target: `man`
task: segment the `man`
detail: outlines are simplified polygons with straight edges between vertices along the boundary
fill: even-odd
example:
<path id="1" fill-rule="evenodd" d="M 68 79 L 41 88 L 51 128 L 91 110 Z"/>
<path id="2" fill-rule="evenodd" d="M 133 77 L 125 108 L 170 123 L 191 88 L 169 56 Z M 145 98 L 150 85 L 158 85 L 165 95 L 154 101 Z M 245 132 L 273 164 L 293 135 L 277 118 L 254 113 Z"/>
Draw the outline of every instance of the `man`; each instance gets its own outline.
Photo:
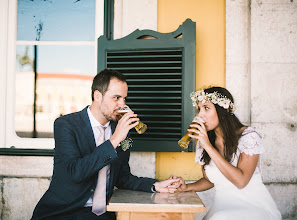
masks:
<path id="1" fill-rule="evenodd" d="M 128 112 L 119 120 L 118 110 L 125 105 L 125 100 L 127 96 L 128 88 L 124 75 L 116 71 L 105 69 L 95 76 L 92 85 L 92 104 L 81 111 L 60 117 L 55 121 L 54 126 L 55 149 L 54 158 L 54 169 L 52 179 L 49 188 L 43 196 L 35 208 L 32 219 L 115 219 L 115 214 L 106 212 L 106 203 L 111 196 L 114 186 L 124 189 L 152 192 L 156 191 L 161 192 L 169 192 L 168 186 L 173 184 L 179 180 L 169 179 L 164 181 L 158 182 L 154 179 L 146 178 L 141 178 L 134 176 L 130 173 L 129 160 L 130 154 L 129 149 L 125 151 L 120 147 L 120 143 L 125 140 L 130 130 L 138 124 L 139 120 L 134 112 Z M 103 205 L 103 210 L 95 210 L 98 205 L 102 207 L 102 203 L 97 203 L 98 199 L 104 200 Z M 97 196 L 100 191 L 104 191 L 104 196 Z M 104 183 L 99 185 L 104 179 Z"/>

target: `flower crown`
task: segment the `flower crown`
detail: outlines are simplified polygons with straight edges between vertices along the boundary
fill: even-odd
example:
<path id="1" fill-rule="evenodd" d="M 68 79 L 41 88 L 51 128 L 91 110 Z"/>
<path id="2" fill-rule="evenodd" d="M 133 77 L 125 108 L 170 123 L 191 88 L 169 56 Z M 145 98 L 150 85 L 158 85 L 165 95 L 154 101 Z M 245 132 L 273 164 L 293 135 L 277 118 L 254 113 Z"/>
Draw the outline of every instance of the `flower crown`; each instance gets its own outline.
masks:
<path id="1" fill-rule="evenodd" d="M 201 101 L 203 102 L 201 103 L 209 102 L 213 102 L 211 103 L 216 104 L 224 108 L 225 109 L 229 109 L 230 107 L 230 111 L 232 114 L 235 110 L 235 106 L 233 102 L 225 96 L 215 91 L 216 92 L 210 93 L 205 93 L 205 91 L 203 90 L 198 90 L 200 91 L 193 92 L 190 94 L 191 100 L 192 98 L 192 103 L 194 107 L 198 107 L 198 103 Z"/>

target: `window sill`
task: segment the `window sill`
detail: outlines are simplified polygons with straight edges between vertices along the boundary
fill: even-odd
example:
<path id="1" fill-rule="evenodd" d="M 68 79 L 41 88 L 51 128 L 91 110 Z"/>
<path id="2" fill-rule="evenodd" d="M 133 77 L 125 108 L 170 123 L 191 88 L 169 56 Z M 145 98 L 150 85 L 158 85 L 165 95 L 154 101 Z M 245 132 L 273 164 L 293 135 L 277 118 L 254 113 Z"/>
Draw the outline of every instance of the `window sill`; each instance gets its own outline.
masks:
<path id="1" fill-rule="evenodd" d="M 54 155 L 54 151 L 51 149 L 32 149 L 14 148 L 0 148 L 0 155 L 4 155 L 19 156 L 52 156 Z"/>

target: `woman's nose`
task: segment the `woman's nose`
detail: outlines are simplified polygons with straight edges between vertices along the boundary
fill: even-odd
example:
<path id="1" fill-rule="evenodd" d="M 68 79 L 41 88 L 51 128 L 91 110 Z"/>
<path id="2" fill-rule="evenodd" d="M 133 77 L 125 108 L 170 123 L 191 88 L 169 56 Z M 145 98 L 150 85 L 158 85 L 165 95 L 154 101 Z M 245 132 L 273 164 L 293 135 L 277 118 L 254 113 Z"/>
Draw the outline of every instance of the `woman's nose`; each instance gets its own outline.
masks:
<path id="1" fill-rule="evenodd" d="M 205 113 L 204 113 L 200 111 L 198 114 L 198 118 L 199 117 L 204 120 L 205 120 Z"/>

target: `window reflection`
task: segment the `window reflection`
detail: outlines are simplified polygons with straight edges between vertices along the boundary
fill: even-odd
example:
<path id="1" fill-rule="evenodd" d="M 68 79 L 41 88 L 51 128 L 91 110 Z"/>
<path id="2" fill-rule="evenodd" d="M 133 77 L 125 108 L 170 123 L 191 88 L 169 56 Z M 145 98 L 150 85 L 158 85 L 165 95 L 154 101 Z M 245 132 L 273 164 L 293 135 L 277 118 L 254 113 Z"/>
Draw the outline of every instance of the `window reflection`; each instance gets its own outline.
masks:
<path id="1" fill-rule="evenodd" d="M 94 41 L 95 21 L 95 0 L 22 0 L 18 0 L 17 34 L 17 40 L 34 41 Z"/>
<path id="2" fill-rule="evenodd" d="M 18 135 L 24 137 L 29 136 L 25 133 L 30 133 L 30 137 L 32 137 L 34 128 L 33 117 L 34 90 L 34 68 L 33 64 L 34 60 L 34 46 L 17 46 L 16 59 L 16 92 L 15 115 L 15 123 L 16 131 Z"/>
<path id="3" fill-rule="evenodd" d="M 93 77 L 95 75 L 94 50 L 93 46 L 40 46 L 32 45 L 26 46 L 18 44 L 16 53 L 17 58 L 16 65 L 16 101 L 15 128 L 18 135 L 22 137 L 34 137 L 34 132 L 36 132 L 36 137 L 53 137 L 53 123 L 56 118 L 62 115 L 77 111 L 83 109 L 87 104 L 91 103 L 91 97 L 90 90 Z M 36 71 L 34 71 L 34 62 L 36 57 Z M 36 93 L 36 101 L 34 105 L 34 93 Z M 36 80 L 36 89 L 34 90 L 35 78 Z M 37 51 L 36 56 L 34 51 Z"/>

